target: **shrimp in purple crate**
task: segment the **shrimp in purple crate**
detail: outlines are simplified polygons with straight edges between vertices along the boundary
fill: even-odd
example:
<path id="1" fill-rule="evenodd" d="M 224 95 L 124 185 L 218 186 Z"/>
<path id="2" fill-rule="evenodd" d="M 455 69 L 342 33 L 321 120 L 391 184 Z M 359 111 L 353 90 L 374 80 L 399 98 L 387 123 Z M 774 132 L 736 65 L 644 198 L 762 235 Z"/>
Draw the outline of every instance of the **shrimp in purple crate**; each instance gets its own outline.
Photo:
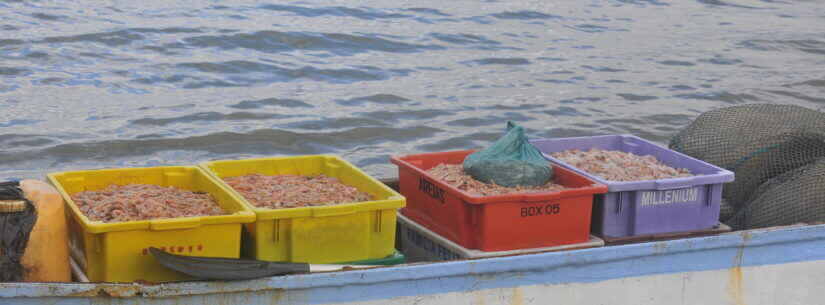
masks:
<path id="1" fill-rule="evenodd" d="M 605 150 L 594 148 L 586 151 L 574 149 L 558 152 L 549 155 L 588 173 L 609 181 L 632 181 L 653 180 L 669 178 L 689 177 L 693 176 L 687 169 L 681 168 L 674 168 L 664 164 L 651 155 L 640 156 L 630 153 L 619 151 Z"/>

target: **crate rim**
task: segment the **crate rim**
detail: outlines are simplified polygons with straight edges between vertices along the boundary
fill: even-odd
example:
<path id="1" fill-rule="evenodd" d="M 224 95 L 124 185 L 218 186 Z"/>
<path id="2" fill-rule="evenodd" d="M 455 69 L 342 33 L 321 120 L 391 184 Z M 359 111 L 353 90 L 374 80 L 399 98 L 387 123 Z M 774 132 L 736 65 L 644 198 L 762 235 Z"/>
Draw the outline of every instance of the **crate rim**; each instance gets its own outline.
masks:
<path id="1" fill-rule="evenodd" d="M 368 174 L 342 157 L 334 154 L 318 154 L 314 155 L 280 156 L 235 159 L 223 159 L 199 162 L 198 166 L 237 196 L 246 207 L 253 211 L 258 220 L 286 219 L 304 217 L 320 217 L 340 215 L 370 211 L 403 208 L 406 204 L 405 197 L 388 186 Z M 256 207 L 246 200 L 242 195 L 229 185 L 213 170 L 209 166 L 216 163 L 239 161 L 266 161 L 296 159 L 321 159 L 321 158 L 337 160 L 349 168 L 357 172 L 371 183 L 375 184 L 391 195 L 385 199 L 340 204 L 325 206 L 316 206 L 276 209 Z M 338 210 L 341 212 L 327 215 L 329 210 Z"/>
<path id="2" fill-rule="evenodd" d="M 586 195 L 605 194 L 608 190 L 607 186 L 567 168 L 551 163 L 555 171 L 560 170 L 572 175 L 578 176 L 593 183 L 589 186 L 573 189 L 548 192 L 527 193 L 483 196 L 479 196 L 466 192 L 435 178 L 427 172 L 407 161 L 406 159 L 417 157 L 434 156 L 441 156 L 445 154 L 458 154 L 465 153 L 468 155 L 478 150 L 474 149 L 468 150 L 457 150 L 396 156 L 391 156 L 390 161 L 401 167 L 409 168 L 419 175 L 426 178 L 440 187 L 448 189 L 458 195 L 465 203 L 476 204 L 489 204 L 518 201 L 526 203 L 531 202 L 552 200 L 556 199 Z"/>
<path id="3" fill-rule="evenodd" d="M 175 166 L 135 167 L 113 168 L 52 172 L 47 174 L 48 180 L 57 190 L 66 202 L 66 204 L 71 211 L 72 217 L 79 221 L 83 229 L 89 233 L 95 234 L 112 232 L 146 230 L 152 230 L 153 225 L 160 227 L 169 224 L 173 225 L 178 224 L 184 227 L 183 229 L 196 228 L 205 225 L 241 223 L 251 223 L 255 221 L 255 214 L 247 207 L 242 204 L 238 205 L 239 211 L 226 215 L 203 216 L 172 218 L 107 223 L 100 221 L 92 221 L 83 213 L 79 209 L 69 194 L 58 180 L 60 176 L 82 172 L 114 172 L 124 170 L 146 170 L 169 169 L 187 169 L 194 170 L 198 173 L 204 175 L 206 179 L 215 184 L 221 189 L 228 191 L 210 175 L 197 166 L 185 165 Z M 235 194 L 229 192 L 229 196 L 237 201 Z"/>
<path id="4" fill-rule="evenodd" d="M 670 183 L 685 184 L 690 182 L 697 177 L 704 177 L 708 181 L 701 183 L 694 183 L 693 185 L 702 185 L 734 182 L 735 174 L 731 171 L 657 144 L 653 142 L 631 134 L 607 134 L 603 135 L 572 137 L 546 138 L 539 138 L 530 140 L 531 144 L 535 141 L 560 140 L 570 140 L 617 137 L 630 138 L 637 140 L 646 144 L 668 150 L 669 152 L 694 162 L 709 166 L 715 169 L 717 172 L 713 174 L 687 177 L 673 178 L 666 178 L 651 180 L 617 181 L 605 179 L 589 173 L 575 167 L 542 151 L 542 154 L 547 160 L 560 165 L 569 169 L 576 169 L 587 177 L 595 181 L 608 187 L 609 192 L 639 191 L 665 190 L 670 189 L 657 186 L 661 183 L 665 184 Z"/>

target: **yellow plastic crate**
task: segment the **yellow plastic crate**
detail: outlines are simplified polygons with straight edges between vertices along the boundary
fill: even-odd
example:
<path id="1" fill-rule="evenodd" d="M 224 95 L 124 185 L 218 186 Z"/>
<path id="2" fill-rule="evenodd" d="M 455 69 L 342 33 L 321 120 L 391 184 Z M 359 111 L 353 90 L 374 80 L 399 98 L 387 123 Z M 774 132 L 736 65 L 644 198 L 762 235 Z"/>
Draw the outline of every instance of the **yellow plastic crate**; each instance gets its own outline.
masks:
<path id="1" fill-rule="evenodd" d="M 343 183 L 373 195 L 377 200 L 337 205 L 278 209 L 257 208 L 244 199 L 244 203 L 255 212 L 257 219 L 255 223 L 245 225 L 249 236 L 245 236 L 244 246 L 251 256 L 260 260 L 317 263 L 332 263 L 382 258 L 391 255 L 394 251 L 396 220 L 396 210 L 406 205 L 404 197 L 341 158 L 329 155 L 313 155 L 204 162 L 199 165 L 220 179 L 256 173 L 267 175 L 309 175 L 322 174 L 339 179 Z M 243 198 L 238 192 L 236 196 Z"/>
<path id="2" fill-rule="evenodd" d="M 74 243 L 83 250 L 86 262 L 86 274 L 92 282 L 132 282 L 138 280 L 159 282 L 190 279 L 183 274 L 169 270 L 158 264 L 148 251 L 148 247 L 156 247 L 171 253 L 196 256 L 238 258 L 240 253 L 242 224 L 255 221 L 254 213 L 244 205 L 236 195 L 222 183 L 197 166 L 175 166 L 169 167 L 135 168 L 92 170 L 50 173 L 47 177 L 67 202 L 71 237 Z M 225 212 L 233 213 L 227 215 L 106 223 L 90 220 L 82 214 L 69 195 L 82 191 L 102 189 L 112 184 L 118 185 L 135 184 L 148 184 L 174 187 L 186 190 L 207 192 L 213 196 Z"/>

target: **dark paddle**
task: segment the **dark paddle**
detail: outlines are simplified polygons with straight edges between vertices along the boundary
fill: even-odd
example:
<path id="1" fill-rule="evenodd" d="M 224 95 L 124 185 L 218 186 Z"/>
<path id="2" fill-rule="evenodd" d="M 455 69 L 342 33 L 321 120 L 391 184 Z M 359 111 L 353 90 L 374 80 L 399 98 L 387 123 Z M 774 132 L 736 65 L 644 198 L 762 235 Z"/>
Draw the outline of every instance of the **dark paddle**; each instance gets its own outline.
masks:
<path id="1" fill-rule="evenodd" d="M 150 246 L 149 251 L 159 263 L 167 268 L 174 270 L 199 279 L 228 280 L 240 280 L 292 274 L 343 270 L 349 268 L 369 268 L 378 266 L 366 265 L 335 265 L 279 262 L 272 262 L 249 259 L 215 258 L 175 255 Z"/>

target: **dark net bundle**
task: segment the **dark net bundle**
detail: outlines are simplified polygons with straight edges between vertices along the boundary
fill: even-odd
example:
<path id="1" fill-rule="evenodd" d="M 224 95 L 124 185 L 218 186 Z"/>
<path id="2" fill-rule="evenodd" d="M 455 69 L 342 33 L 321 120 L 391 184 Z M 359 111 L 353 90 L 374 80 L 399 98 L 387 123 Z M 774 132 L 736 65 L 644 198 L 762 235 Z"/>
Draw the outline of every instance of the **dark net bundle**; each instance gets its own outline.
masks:
<path id="1" fill-rule="evenodd" d="M 37 215 L 34 205 L 30 201 L 26 200 L 17 182 L 5 182 L 0 184 L 0 282 L 18 282 L 23 280 L 23 275 L 24 271 L 21 262 L 24 253 L 28 242 L 30 233 L 36 223 Z M 23 201 L 25 209 L 16 209 L 12 203 Z"/>
<path id="2" fill-rule="evenodd" d="M 756 189 L 749 200 L 725 223 L 737 230 L 804 223 L 825 221 L 825 159 L 819 159 L 813 163 L 790 171 L 768 180 Z"/>
<path id="3" fill-rule="evenodd" d="M 734 215 L 734 211 L 733 206 L 729 203 L 727 199 L 723 198 L 722 198 L 720 202 L 720 217 L 718 217 L 722 220 L 726 220 L 730 218 L 730 217 Z"/>
<path id="4" fill-rule="evenodd" d="M 724 221 L 738 211 L 762 183 L 776 176 L 812 162 L 821 157 L 825 157 L 825 113 L 793 105 L 751 104 L 724 108 L 705 112 L 670 141 L 669 147 L 674 150 L 735 172 L 735 181 L 723 186 L 723 197 L 728 205 L 721 208 L 720 219 Z"/>

